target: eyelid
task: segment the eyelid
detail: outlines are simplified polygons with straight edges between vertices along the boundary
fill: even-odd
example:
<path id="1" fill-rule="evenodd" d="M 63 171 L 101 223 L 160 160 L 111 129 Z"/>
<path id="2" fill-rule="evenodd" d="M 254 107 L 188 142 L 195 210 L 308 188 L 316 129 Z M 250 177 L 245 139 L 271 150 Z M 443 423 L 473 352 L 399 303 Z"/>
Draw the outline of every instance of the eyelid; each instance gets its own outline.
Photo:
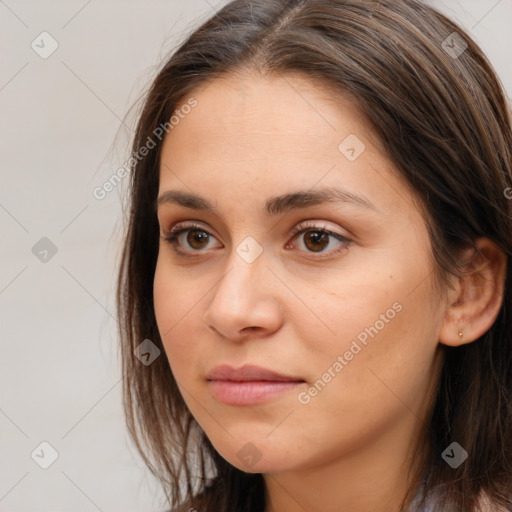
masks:
<path id="1" fill-rule="evenodd" d="M 348 245 L 352 243 L 352 239 L 328 227 L 326 221 L 312 220 L 307 221 L 303 221 L 294 226 L 290 232 L 291 240 L 285 244 L 287 248 L 291 242 L 301 234 L 308 231 L 322 231 L 335 238 L 340 242 L 346 242 L 345 247 L 340 248 L 326 252 L 302 251 L 298 252 L 313 255 L 317 254 L 313 259 L 318 259 L 332 256 L 342 251 L 346 250 Z M 184 221 L 176 223 L 173 227 L 167 230 L 163 230 L 164 236 L 160 237 L 172 246 L 176 253 L 193 257 L 201 255 L 207 251 L 197 250 L 184 250 L 180 248 L 176 242 L 178 237 L 185 232 L 196 230 L 203 231 L 217 240 L 217 238 L 210 230 L 197 221 Z"/>
<path id="2" fill-rule="evenodd" d="M 177 232 L 181 230 L 195 230 L 193 229 L 203 230 L 212 235 L 210 227 L 206 227 L 199 221 L 191 220 L 189 221 L 181 221 L 174 224 L 171 228 L 167 230 L 163 230 L 166 235 L 170 235 Z"/>
<path id="3" fill-rule="evenodd" d="M 314 230 L 325 231 L 333 235 L 341 237 L 349 240 L 349 237 L 342 234 L 335 230 L 330 228 L 327 221 L 319 221 L 312 220 L 308 221 L 303 221 L 296 225 L 291 231 L 292 237 L 303 231 L 308 230 Z"/>

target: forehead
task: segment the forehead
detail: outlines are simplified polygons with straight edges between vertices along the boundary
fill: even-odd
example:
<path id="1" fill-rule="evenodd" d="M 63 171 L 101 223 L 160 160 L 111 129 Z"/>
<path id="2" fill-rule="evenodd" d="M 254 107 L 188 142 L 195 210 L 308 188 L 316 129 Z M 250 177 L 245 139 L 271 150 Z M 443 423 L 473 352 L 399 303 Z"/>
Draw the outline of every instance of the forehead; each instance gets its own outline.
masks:
<path id="1" fill-rule="evenodd" d="M 383 187 L 383 181 L 397 181 L 392 164 L 384 155 L 371 127 L 356 103 L 347 97 L 304 76 L 295 74 L 264 76 L 254 72 L 244 72 L 216 78 L 195 90 L 183 100 L 181 107 L 192 97 L 197 103 L 171 130 L 164 141 L 160 170 L 160 192 L 170 187 L 201 188 L 205 193 L 221 187 L 242 193 L 256 193 L 258 186 L 275 189 L 276 193 L 317 186 L 343 185 L 349 189 L 360 189 L 364 195 L 381 194 L 386 191 L 395 196 L 400 183 L 393 183 L 394 190 Z M 387 202 L 392 205 L 396 198 L 388 197 Z"/>
<path id="2" fill-rule="evenodd" d="M 254 71 L 244 71 L 215 78 L 189 94 L 197 100 L 197 106 L 172 129 L 172 136 L 166 137 L 176 146 L 182 144 L 185 138 L 194 136 L 199 154 L 206 153 L 220 147 L 231 156 L 240 156 L 243 152 L 245 158 L 256 158 L 272 151 L 278 155 L 284 152 L 319 153 L 338 156 L 338 146 L 345 134 L 358 133 L 365 137 L 372 137 L 369 125 L 354 101 L 303 75 L 293 74 L 264 76 Z"/>

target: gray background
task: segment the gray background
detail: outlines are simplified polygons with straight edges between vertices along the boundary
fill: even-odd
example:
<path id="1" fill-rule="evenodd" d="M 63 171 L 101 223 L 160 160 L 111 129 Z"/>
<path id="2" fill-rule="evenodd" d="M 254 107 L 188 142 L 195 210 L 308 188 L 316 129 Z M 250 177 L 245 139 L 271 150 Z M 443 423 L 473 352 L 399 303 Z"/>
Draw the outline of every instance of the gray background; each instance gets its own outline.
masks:
<path id="1" fill-rule="evenodd" d="M 2 271 L 0 277 L 1 336 L 0 385 L 0 511 L 137 511 L 162 509 L 162 495 L 158 485 L 146 469 L 127 436 L 121 405 L 121 375 L 115 326 L 114 286 L 122 223 L 119 186 L 100 201 L 91 194 L 123 164 L 129 153 L 128 144 L 137 115 L 125 116 L 147 85 L 164 56 L 191 30 L 224 4 L 205 0 L 102 0 L 30 1 L 0 0 L 0 34 L 3 52 L 0 69 L 1 136 L 0 141 L 2 184 L 0 195 L 0 215 Z M 491 59 L 509 95 L 512 90 L 512 68 L 510 64 L 512 0 L 470 1 L 432 2 L 468 29 Z M 34 39 L 40 53 L 51 50 L 50 40 L 38 35 L 47 30 L 60 46 L 45 60 L 31 46 Z M 38 445 L 45 440 L 58 452 L 58 459 L 46 470 L 37 465 L 50 462 L 51 450 Z M 58 252 L 53 253 L 42 237 L 49 238 Z"/>

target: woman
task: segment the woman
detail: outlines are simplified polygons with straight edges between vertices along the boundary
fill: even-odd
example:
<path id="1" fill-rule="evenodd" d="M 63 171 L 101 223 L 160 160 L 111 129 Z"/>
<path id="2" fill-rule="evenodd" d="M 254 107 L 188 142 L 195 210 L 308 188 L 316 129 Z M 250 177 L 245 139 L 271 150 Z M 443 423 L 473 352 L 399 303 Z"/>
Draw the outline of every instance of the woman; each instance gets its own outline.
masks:
<path id="1" fill-rule="evenodd" d="M 130 431 L 145 461 L 162 482 L 173 510 L 287 512 L 304 511 L 512 511 L 512 317 L 511 258 L 512 136 L 509 109 L 494 70 L 470 36 L 439 12 L 419 1 L 313 0 L 234 0 L 195 31 L 170 58 L 151 85 L 137 128 L 131 179 L 131 207 L 118 288 L 126 415 Z"/>

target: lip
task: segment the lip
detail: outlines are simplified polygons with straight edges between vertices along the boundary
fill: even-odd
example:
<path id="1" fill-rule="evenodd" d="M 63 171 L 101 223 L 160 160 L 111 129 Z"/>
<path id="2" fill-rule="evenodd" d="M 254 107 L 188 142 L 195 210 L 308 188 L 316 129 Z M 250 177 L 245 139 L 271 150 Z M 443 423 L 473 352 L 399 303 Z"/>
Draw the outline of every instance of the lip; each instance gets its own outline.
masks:
<path id="1" fill-rule="evenodd" d="M 236 369 L 228 365 L 221 365 L 212 369 L 207 376 L 208 385 L 212 393 L 217 400 L 228 405 L 252 405 L 265 402 L 280 394 L 292 390 L 306 381 L 298 377 L 281 374 L 268 369 L 252 365 L 246 365 L 240 368 Z"/>
<path id="2" fill-rule="evenodd" d="M 236 369 L 226 364 L 214 367 L 208 374 L 206 380 L 225 380 L 242 382 L 253 381 L 293 382 L 304 381 L 300 377 L 283 375 L 265 368 L 253 365 L 245 365 L 240 368 Z"/>

